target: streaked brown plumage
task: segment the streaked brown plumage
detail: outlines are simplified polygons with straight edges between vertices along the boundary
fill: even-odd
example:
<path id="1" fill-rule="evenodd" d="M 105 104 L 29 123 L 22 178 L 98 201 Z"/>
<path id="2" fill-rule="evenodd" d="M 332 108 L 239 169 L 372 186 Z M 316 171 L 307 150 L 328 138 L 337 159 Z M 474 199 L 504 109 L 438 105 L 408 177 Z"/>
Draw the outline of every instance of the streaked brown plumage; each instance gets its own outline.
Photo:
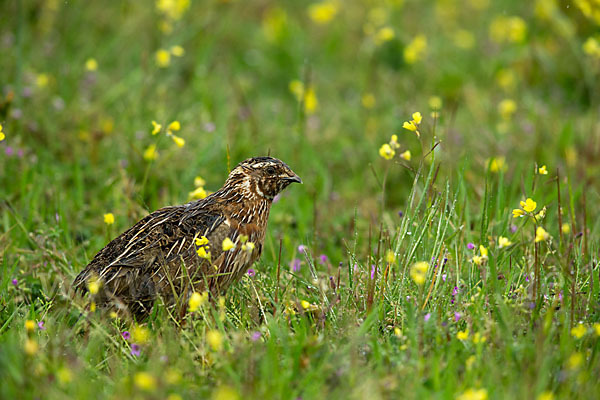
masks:
<path id="1" fill-rule="evenodd" d="M 96 304 L 103 306 L 112 304 L 128 311 L 138 319 L 147 316 L 157 296 L 161 296 L 169 306 L 181 305 L 177 311 L 181 313 L 191 291 L 208 291 L 213 295 L 221 293 L 240 278 L 261 255 L 270 208 L 274 197 L 293 182 L 303 182 L 283 161 L 269 157 L 258 157 L 245 160 L 233 169 L 222 188 L 205 198 L 182 205 L 165 207 L 151 213 L 112 241 L 100 251 L 76 278 L 73 285 L 76 289 L 87 291 L 87 282 L 91 279 L 99 280 L 101 288 L 95 299 Z M 195 240 L 203 236 L 209 240 L 208 249 L 211 254 L 210 260 L 199 257 Z M 223 252 L 222 243 L 225 238 L 230 238 L 235 244 L 235 248 Z M 243 234 L 255 245 L 252 250 L 242 249 Z"/>

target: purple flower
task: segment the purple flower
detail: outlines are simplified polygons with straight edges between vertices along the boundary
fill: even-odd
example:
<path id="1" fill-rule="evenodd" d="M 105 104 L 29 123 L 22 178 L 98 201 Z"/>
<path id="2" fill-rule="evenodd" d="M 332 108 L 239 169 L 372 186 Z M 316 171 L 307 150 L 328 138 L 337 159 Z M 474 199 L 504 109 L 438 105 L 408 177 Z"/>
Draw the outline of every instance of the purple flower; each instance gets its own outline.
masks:
<path id="1" fill-rule="evenodd" d="M 297 251 L 300 253 L 305 253 L 306 251 L 306 246 L 305 246 L 301 244 L 301 245 L 298 246 Z"/>
<path id="2" fill-rule="evenodd" d="M 461 316 L 462 315 L 458 312 L 455 312 L 454 315 L 454 321 L 457 322 L 460 320 Z"/>
<path id="3" fill-rule="evenodd" d="M 40 330 L 46 330 L 46 328 L 44 326 L 44 322 L 42 319 L 40 322 L 39 320 L 37 324 L 39 329 Z"/>
<path id="4" fill-rule="evenodd" d="M 249 277 L 254 277 L 255 275 L 256 274 L 254 269 L 250 268 L 251 269 L 248 269 L 247 273 Z"/>
<path id="5" fill-rule="evenodd" d="M 301 260 L 297 258 L 293 260 L 292 260 L 290 264 L 290 266 L 293 272 L 296 272 L 300 270 L 301 266 Z"/>
<path id="6" fill-rule="evenodd" d="M 121 336 L 124 338 L 122 339 L 129 340 L 130 338 L 130 332 L 127 331 L 123 331 L 121 334 Z"/>
<path id="7" fill-rule="evenodd" d="M 511 232 L 514 233 L 517 231 L 517 226 L 513 224 L 512 224 L 510 228 Z"/>
<path id="8" fill-rule="evenodd" d="M 525 279 L 527 283 L 528 282 L 530 281 L 529 275 L 526 275 Z"/>
<path id="9" fill-rule="evenodd" d="M 19 149 L 18 148 L 17 153 L 18 158 L 23 158 L 24 154 L 24 150 L 23 149 Z"/>
<path id="10" fill-rule="evenodd" d="M 13 286 L 17 287 L 18 285 L 18 281 L 15 277 L 11 282 Z"/>
<path id="11" fill-rule="evenodd" d="M 475 244 L 471 242 L 470 241 L 467 245 L 467 247 L 469 250 L 473 250 L 475 248 Z"/>
<path id="12" fill-rule="evenodd" d="M 431 317 L 431 313 L 426 313 L 428 314 L 425 314 L 424 318 L 424 322 L 428 322 Z"/>
<path id="13" fill-rule="evenodd" d="M 131 354 L 134 356 L 140 356 L 141 351 L 140 346 L 134 343 L 134 344 L 131 345 Z"/>
<path id="14" fill-rule="evenodd" d="M 353 271 L 355 274 L 358 270 L 358 265 L 356 262 L 353 267 Z"/>
<path id="15" fill-rule="evenodd" d="M 456 296 L 454 295 L 458 294 L 458 287 L 455 286 L 452 293 L 452 296 Z"/>
<path id="16" fill-rule="evenodd" d="M 319 262 L 321 265 L 325 265 L 327 263 L 328 259 L 328 258 L 325 254 L 321 254 L 319 257 Z"/>
<path id="17" fill-rule="evenodd" d="M 275 195 L 272 201 L 272 203 L 276 203 L 281 199 L 281 195 L 280 194 L 276 194 L 278 195 Z"/>
<path id="18" fill-rule="evenodd" d="M 447 276 L 447 274 L 442 274 L 442 279 L 445 283 Z"/>
<path id="19" fill-rule="evenodd" d="M 8 157 L 12 157 L 10 156 L 14 155 L 14 150 L 11 146 L 7 146 L 5 149 L 5 153 Z"/>
<path id="20" fill-rule="evenodd" d="M 262 335 L 261 332 L 257 331 L 253 331 L 251 335 L 251 341 L 255 342 L 259 340 L 260 339 Z"/>
<path id="21" fill-rule="evenodd" d="M 375 278 L 376 266 L 373 264 L 371 267 L 371 280 L 373 280 Z"/>
<path id="22" fill-rule="evenodd" d="M 559 296 L 559 301 L 561 301 L 562 303 L 563 297 L 562 290 L 560 293 L 559 291 L 558 298 Z"/>
<path id="23" fill-rule="evenodd" d="M 401 219 L 403 216 L 404 215 L 402 211 L 398 211 L 398 215 Z"/>

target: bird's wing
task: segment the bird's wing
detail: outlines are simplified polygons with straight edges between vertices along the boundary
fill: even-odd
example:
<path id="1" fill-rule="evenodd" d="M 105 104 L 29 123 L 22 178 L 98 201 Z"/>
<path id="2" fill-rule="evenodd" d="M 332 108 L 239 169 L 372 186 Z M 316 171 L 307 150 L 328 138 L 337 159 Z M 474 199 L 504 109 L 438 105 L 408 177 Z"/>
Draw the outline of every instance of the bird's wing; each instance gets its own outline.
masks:
<path id="1" fill-rule="evenodd" d="M 220 213 L 207 211 L 194 213 L 193 217 L 189 217 L 189 205 L 162 208 L 148 215 L 112 241 L 100 251 L 77 277 L 74 282 L 74 287 L 81 287 L 91 276 L 95 275 L 105 282 L 113 280 L 126 273 L 132 273 L 136 275 L 147 273 L 157 261 L 165 263 L 180 258 L 182 254 L 187 254 L 192 247 L 195 237 L 209 235 L 223 224 L 224 218 Z"/>

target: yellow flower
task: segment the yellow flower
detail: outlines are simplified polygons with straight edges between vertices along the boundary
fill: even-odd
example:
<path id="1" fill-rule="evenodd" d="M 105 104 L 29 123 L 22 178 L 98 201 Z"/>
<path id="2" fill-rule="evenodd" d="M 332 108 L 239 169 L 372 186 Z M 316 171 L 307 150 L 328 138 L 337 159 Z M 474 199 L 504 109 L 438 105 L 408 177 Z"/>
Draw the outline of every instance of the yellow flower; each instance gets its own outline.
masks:
<path id="1" fill-rule="evenodd" d="M 379 155 L 385 159 L 387 160 L 391 160 L 395 155 L 395 151 L 389 144 L 385 143 L 380 147 L 379 151 Z"/>
<path id="2" fill-rule="evenodd" d="M 496 77 L 496 81 L 499 86 L 505 90 L 511 90 L 515 88 L 516 82 L 516 75 L 512 70 L 508 69 L 502 69 L 497 72 Z"/>
<path id="3" fill-rule="evenodd" d="M 163 68 L 167 68 L 170 64 L 171 56 L 170 52 L 164 49 L 159 49 L 155 54 L 155 61 L 158 67 Z"/>
<path id="4" fill-rule="evenodd" d="M 0 141 L 3 141 L 5 139 L 5 135 L 2 131 L 3 128 L 1 124 L 0 125 Z"/>
<path id="5" fill-rule="evenodd" d="M 420 124 L 422 120 L 422 116 L 420 112 L 414 112 L 412 115 L 412 120 L 416 125 Z"/>
<path id="6" fill-rule="evenodd" d="M 498 247 L 500 248 L 504 248 L 509 246 L 513 244 L 512 243 L 508 238 L 500 236 L 498 239 Z"/>
<path id="7" fill-rule="evenodd" d="M 181 128 L 180 122 L 176 120 L 175 120 L 168 125 L 167 130 L 170 131 L 179 131 Z"/>
<path id="8" fill-rule="evenodd" d="M 197 250 L 197 252 L 198 256 L 204 259 L 210 259 L 211 257 L 211 252 L 209 251 L 207 251 L 206 247 L 199 247 Z"/>
<path id="9" fill-rule="evenodd" d="M 171 54 L 176 57 L 182 57 L 185 53 L 184 47 L 177 45 L 173 46 L 170 49 Z"/>
<path id="10" fill-rule="evenodd" d="M 243 251 L 247 251 L 252 252 L 250 251 L 254 250 L 255 246 L 253 242 L 249 242 L 242 244 L 241 250 L 242 249 Z"/>
<path id="11" fill-rule="evenodd" d="M 145 150 L 143 154 L 143 158 L 148 161 L 156 160 L 158 158 L 159 154 L 157 150 L 156 149 L 156 144 L 150 144 Z"/>
<path id="12" fill-rule="evenodd" d="M 26 353 L 27 354 L 31 356 L 35 355 L 37 352 L 39 347 L 37 342 L 31 339 L 27 338 L 24 345 L 24 349 Z"/>
<path id="13" fill-rule="evenodd" d="M 153 128 L 152 131 L 152 135 L 156 135 L 157 134 L 161 131 L 162 127 L 162 125 L 157 123 L 157 122 L 153 120 L 152 123 Z"/>
<path id="14" fill-rule="evenodd" d="M 201 294 L 197 292 L 193 292 L 188 302 L 189 310 L 190 312 L 194 312 L 196 311 L 207 302 L 208 298 L 208 292 L 204 292 Z"/>
<path id="15" fill-rule="evenodd" d="M 156 386 L 156 379 L 150 373 L 146 372 L 137 372 L 134 377 L 134 384 L 139 388 L 146 391 L 151 391 L 155 390 Z"/>
<path id="16" fill-rule="evenodd" d="M 540 393 L 537 398 L 536 400 L 554 400 L 554 396 L 552 392 L 550 391 L 545 391 L 541 393 Z"/>
<path id="17" fill-rule="evenodd" d="M 134 342 L 139 344 L 143 344 L 149 341 L 150 334 L 149 330 L 145 327 L 137 324 L 133 327 L 131 335 Z"/>
<path id="18" fill-rule="evenodd" d="M 434 110 L 440 110 L 442 106 L 442 101 L 441 97 L 437 96 L 431 96 L 428 101 L 429 107 Z"/>
<path id="19" fill-rule="evenodd" d="M 491 39 L 498 43 L 509 42 L 516 43 L 520 43 L 524 41 L 527 33 L 527 26 L 525 22 L 522 18 L 515 16 L 510 17 L 502 16 L 497 16 L 491 23 L 489 31 Z"/>
<path id="20" fill-rule="evenodd" d="M 417 127 L 414 122 L 415 121 L 405 121 L 403 124 L 403 128 L 408 130 L 411 131 L 415 132 L 417 131 Z"/>
<path id="21" fill-rule="evenodd" d="M 483 257 L 482 257 L 478 255 L 474 255 L 472 258 L 472 262 L 477 265 L 481 265 L 483 262 Z"/>
<path id="22" fill-rule="evenodd" d="M 72 374 L 71 370 L 65 367 L 61 367 L 57 372 L 57 377 L 58 381 L 62 384 L 67 384 L 71 382 L 72 380 Z"/>
<path id="23" fill-rule="evenodd" d="M 505 171 L 506 169 L 505 161 L 505 157 L 493 157 L 489 162 L 489 168 L 492 173 L 497 173 L 501 171 Z"/>
<path id="24" fill-rule="evenodd" d="M 165 379 L 166 382 L 171 385 L 175 385 L 181 382 L 182 377 L 180 372 L 176 369 L 169 369 L 166 374 Z"/>
<path id="25" fill-rule="evenodd" d="M 374 95 L 371 93 L 367 93 L 362 96 L 361 101 L 362 104 L 364 108 L 370 109 L 374 108 L 376 104 L 376 100 Z"/>
<path id="26" fill-rule="evenodd" d="M 90 310 L 92 313 L 96 311 L 96 304 L 95 302 L 91 302 L 90 306 Z"/>
<path id="27" fill-rule="evenodd" d="M 548 171 L 546 165 L 544 165 L 538 168 L 538 174 L 543 175 L 547 175 L 548 173 Z"/>
<path id="28" fill-rule="evenodd" d="M 194 179 L 194 186 L 199 187 L 205 186 L 206 182 L 202 177 L 198 176 L 197 175 Z"/>
<path id="29" fill-rule="evenodd" d="M 474 389 L 470 388 L 457 397 L 457 400 L 487 400 L 488 396 L 487 391 L 486 389 Z"/>
<path id="30" fill-rule="evenodd" d="M 212 350 L 217 351 L 218 351 L 222 348 L 223 340 L 223 335 L 217 330 L 211 330 L 207 332 L 206 336 L 206 340 Z"/>
<path id="31" fill-rule="evenodd" d="M 578 352 L 576 352 L 571 355 L 567 361 L 567 365 L 569 369 L 574 370 L 578 368 L 582 363 L 584 359 L 583 355 Z"/>
<path id="32" fill-rule="evenodd" d="M 463 341 L 464 341 L 468 340 L 469 336 L 469 329 L 465 329 L 467 330 L 457 332 L 457 339 Z"/>
<path id="33" fill-rule="evenodd" d="M 596 336 L 600 336 L 600 323 L 596 323 L 593 325 L 593 329 L 596 335 Z"/>
<path id="34" fill-rule="evenodd" d="M 88 281 L 87 286 L 88 290 L 90 294 L 94 295 L 98 293 L 101 286 L 101 282 L 99 279 L 95 278 L 92 278 Z"/>
<path id="35" fill-rule="evenodd" d="M 572 328 L 571 331 L 571 335 L 577 339 L 581 339 L 587 332 L 587 328 L 582 324 L 578 324 L 578 325 Z"/>
<path id="36" fill-rule="evenodd" d="M 401 158 L 407 160 L 405 161 L 410 161 L 411 159 L 411 152 L 408 150 L 406 150 L 406 151 L 400 154 L 400 156 Z"/>
<path id="37" fill-rule="evenodd" d="M 474 355 L 470 355 L 472 356 L 468 357 L 465 363 L 467 370 L 471 370 L 473 365 L 474 364 L 476 360 L 476 356 Z"/>
<path id="38" fill-rule="evenodd" d="M 480 253 L 483 258 L 487 258 L 488 256 L 488 249 L 482 245 L 479 246 Z"/>
<path id="39" fill-rule="evenodd" d="M 394 329 L 394 333 L 396 337 L 401 338 L 402 336 L 402 332 L 400 328 L 399 327 L 395 327 Z"/>
<path id="40" fill-rule="evenodd" d="M 392 135 L 389 143 L 390 145 L 393 149 L 397 149 L 400 148 L 400 144 L 398 142 L 398 138 L 396 134 Z"/>
<path id="41" fill-rule="evenodd" d="M 114 214 L 112 213 L 105 213 L 103 216 L 105 224 L 110 225 L 114 224 L 115 220 Z"/>
<path id="42" fill-rule="evenodd" d="M 317 110 L 318 106 L 318 99 L 317 99 L 315 91 L 313 87 L 309 87 L 306 91 L 304 98 L 304 104 L 305 112 L 308 114 L 312 114 Z"/>
<path id="43" fill-rule="evenodd" d="M 470 31 L 463 29 L 458 29 L 453 35 L 453 40 L 455 45 L 460 48 L 465 49 L 469 49 L 473 48 L 476 42 L 475 36 Z"/>
<path id="44" fill-rule="evenodd" d="M 90 58 L 86 60 L 85 64 L 85 68 L 89 71 L 96 71 L 98 67 L 98 63 L 97 62 L 94 58 Z"/>
<path id="45" fill-rule="evenodd" d="M 301 300 L 301 305 L 303 309 L 309 309 L 311 306 L 310 302 L 309 302 L 305 300 Z"/>
<path id="46" fill-rule="evenodd" d="M 209 241 L 205 236 L 201 236 L 201 237 L 195 239 L 195 242 L 196 246 L 203 246 L 208 244 L 209 242 Z"/>
<path id="47" fill-rule="evenodd" d="M 584 42 L 583 46 L 583 51 L 588 55 L 593 57 L 600 58 L 600 43 L 596 38 L 590 37 Z"/>
<path id="48" fill-rule="evenodd" d="M 35 323 L 33 320 L 26 320 L 25 325 L 26 331 L 31 332 L 33 332 L 35 329 L 36 324 Z"/>
<path id="49" fill-rule="evenodd" d="M 483 343 L 487 342 L 487 338 L 480 333 L 478 332 L 476 332 L 473 336 L 472 340 L 474 344 Z"/>
<path id="50" fill-rule="evenodd" d="M 396 260 L 396 256 L 392 250 L 388 250 L 386 254 L 386 262 L 390 264 L 395 262 Z"/>
<path id="51" fill-rule="evenodd" d="M 521 201 L 520 204 L 524 211 L 528 213 L 533 212 L 537 207 L 537 203 L 533 200 L 531 198 L 527 198 L 526 201 Z"/>
<path id="52" fill-rule="evenodd" d="M 544 206 L 535 216 L 535 218 L 538 222 L 545 218 L 546 214 L 546 206 Z"/>
<path id="53" fill-rule="evenodd" d="M 301 101 L 304 93 L 304 83 L 298 80 L 292 80 L 289 84 L 289 89 L 291 93 L 295 96 L 298 101 Z"/>
<path id="54" fill-rule="evenodd" d="M 202 199 L 206 197 L 207 197 L 207 193 L 205 189 L 202 187 L 198 187 L 194 190 L 195 191 L 189 192 L 188 196 L 193 199 Z"/>
<path id="55" fill-rule="evenodd" d="M 43 73 L 36 75 L 36 84 L 39 88 L 43 88 L 47 86 L 49 82 L 49 77 L 47 74 Z"/>
<path id="56" fill-rule="evenodd" d="M 211 399 L 214 400 L 239 400 L 240 396 L 236 390 L 228 386 L 224 385 L 222 385 L 217 388 L 213 393 Z"/>
<path id="57" fill-rule="evenodd" d="M 269 8 L 264 12 L 262 20 L 262 29 L 263 33 L 269 41 L 274 42 L 278 41 L 283 38 L 287 30 L 288 22 L 288 16 L 285 10 L 278 6 L 274 6 Z"/>
<path id="58" fill-rule="evenodd" d="M 224 239 L 222 243 L 222 247 L 223 251 L 228 251 L 235 247 L 235 245 L 233 241 L 228 237 Z"/>
<path id="59" fill-rule="evenodd" d="M 404 59 L 407 64 L 413 64 L 420 60 L 424 55 L 426 51 L 427 47 L 427 40 L 425 36 L 421 34 L 416 36 L 404 49 L 403 55 Z"/>
<path id="60" fill-rule="evenodd" d="M 410 271 L 410 275 L 414 282 L 418 285 L 423 285 L 426 280 L 427 271 L 429 267 L 429 263 L 422 261 L 416 263 L 412 266 Z"/>
<path id="61" fill-rule="evenodd" d="M 516 111 L 517 109 L 517 105 L 515 101 L 511 99 L 504 99 L 499 103 L 498 107 L 498 111 L 503 119 L 508 120 L 509 120 Z"/>
<path id="62" fill-rule="evenodd" d="M 388 26 L 385 26 L 378 30 L 374 38 L 376 44 L 379 45 L 391 40 L 395 37 L 395 34 L 394 29 Z"/>
<path id="63" fill-rule="evenodd" d="M 550 236 L 545 230 L 543 227 L 539 226 L 536 230 L 535 243 L 548 240 L 550 237 Z"/>
<path id="64" fill-rule="evenodd" d="M 563 223 L 561 227 L 563 234 L 569 234 L 571 230 L 570 225 L 567 223 Z"/>
<path id="65" fill-rule="evenodd" d="M 167 18 L 175 21 L 180 19 L 190 6 L 190 0 L 157 0 L 155 4 L 156 4 L 156 9 Z"/>
<path id="66" fill-rule="evenodd" d="M 513 209 L 512 214 L 513 214 L 513 218 L 516 218 L 524 216 L 525 212 L 523 210 L 519 209 Z"/>
<path id="67" fill-rule="evenodd" d="M 331 1 L 323 1 L 323 2 L 311 4 L 308 8 L 308 15 L 315 23 L 320 24 L 325 24 L 331 21 L 335 17 L 338 12 L 338 8 L 337 2 Z"/>
<path id="68" fill-rule="evenodd" d="M 171 137 L 172 139 L 179 148 L 183 147 L 185 144 L 185 140 L 182 138 L 175 135 L 171 135 Z"/>

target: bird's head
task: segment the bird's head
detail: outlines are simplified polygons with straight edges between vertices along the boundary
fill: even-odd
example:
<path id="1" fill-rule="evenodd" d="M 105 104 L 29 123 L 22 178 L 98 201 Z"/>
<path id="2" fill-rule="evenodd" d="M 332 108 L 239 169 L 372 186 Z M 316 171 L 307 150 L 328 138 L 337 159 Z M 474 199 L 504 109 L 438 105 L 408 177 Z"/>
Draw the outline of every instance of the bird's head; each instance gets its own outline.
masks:
<path id="1" fill-rule="evenodd" d="M 302 183 L 301 178 L 292 171 L 285 163 L 278 159 L 270 157 L 254 157 L 246 160 L 237 165 L 231 172 L 227 180 L 227 184 L 236 186 L 247 192 L 248 196 L 254 196 L 271 200 L 291 183 Z"/>

